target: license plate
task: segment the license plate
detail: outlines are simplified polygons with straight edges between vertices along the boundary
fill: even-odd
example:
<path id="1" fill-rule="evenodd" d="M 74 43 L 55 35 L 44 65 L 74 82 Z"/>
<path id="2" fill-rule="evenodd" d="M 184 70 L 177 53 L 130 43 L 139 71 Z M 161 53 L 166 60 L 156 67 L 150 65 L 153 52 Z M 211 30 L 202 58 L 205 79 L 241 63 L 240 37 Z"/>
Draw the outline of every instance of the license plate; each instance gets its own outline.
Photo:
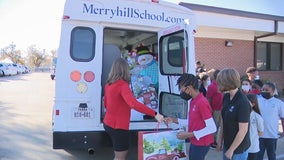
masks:
<path id="1" fill-rule="evenodd" d="M 94 118 L 94 109 L 92 108 L 84 108 L 76 107 L 73 109 L 72 118 L 79 118 L 86 119 L 90 119 Z"/>

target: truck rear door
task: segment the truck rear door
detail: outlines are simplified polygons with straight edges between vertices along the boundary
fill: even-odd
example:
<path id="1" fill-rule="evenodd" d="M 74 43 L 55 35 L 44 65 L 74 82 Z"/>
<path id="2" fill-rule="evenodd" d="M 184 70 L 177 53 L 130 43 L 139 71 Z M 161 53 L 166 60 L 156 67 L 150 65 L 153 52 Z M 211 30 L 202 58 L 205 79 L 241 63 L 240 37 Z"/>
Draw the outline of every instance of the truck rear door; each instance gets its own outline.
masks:
<path id="1" fill-rule="evenodd" d="M 183 22 L 185 23 L 178 24 L 162 30 L 158 32 L 159 58 L 159 100 L 160 112 L 166 116 L 174 117 L 178 118 L 187 119 L 188 107 L 188 103 L 179 97 L 179 89 L 177 85 L 177 80 L 181 74 L 186 73 L 190 73 L 195 74 L 195 65 L 194 42 L 193 36 L 194 30 L 189 23 Z"/>

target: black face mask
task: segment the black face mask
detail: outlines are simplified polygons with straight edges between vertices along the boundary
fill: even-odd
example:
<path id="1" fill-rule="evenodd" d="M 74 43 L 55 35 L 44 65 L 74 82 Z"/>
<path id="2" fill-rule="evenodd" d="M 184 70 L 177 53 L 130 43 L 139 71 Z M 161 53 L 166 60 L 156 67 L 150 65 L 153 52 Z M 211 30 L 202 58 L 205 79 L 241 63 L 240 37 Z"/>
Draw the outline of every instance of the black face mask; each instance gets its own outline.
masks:
<path id="1" fill-rule="evenodd" d="M 180 95 L 181 98 L 187 101 L 191 99 L 193 97 L 188 94 L 184 92 L 181 92 Z"/>
<path id="2" fill-rule="evenodd" d="M 270 93 L 271 92 L 261 92 L 261 95 L 266 99 L 270 99 L 272 97 Z"/>

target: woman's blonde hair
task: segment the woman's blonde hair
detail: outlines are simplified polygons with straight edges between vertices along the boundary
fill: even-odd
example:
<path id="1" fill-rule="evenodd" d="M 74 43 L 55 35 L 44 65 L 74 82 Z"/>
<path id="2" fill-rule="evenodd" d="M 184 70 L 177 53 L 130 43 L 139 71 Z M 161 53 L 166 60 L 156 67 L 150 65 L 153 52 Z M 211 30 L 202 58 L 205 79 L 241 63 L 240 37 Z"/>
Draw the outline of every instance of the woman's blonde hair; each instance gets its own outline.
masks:
<path id="1" fill-rule="evenodd" d="M 124 80 L 125 81 L 130 82 L 130 72 L 128 64 L 124 59 L 120 58 L 119 58 L 115 60 L 111 68 L 109 75 L 108 74 L 107 84 L 111 84 L 120 79 Z"/>
<path id="2" fill-rule="evenodd" d="M 228 91 L 234 89 L 239 88 L 240 84 L 240 76 L 238 72 L 234 69 L 229 68 L 225 68 L 218 73 L 216 81 L 219 89 L 222 92 Z"/>

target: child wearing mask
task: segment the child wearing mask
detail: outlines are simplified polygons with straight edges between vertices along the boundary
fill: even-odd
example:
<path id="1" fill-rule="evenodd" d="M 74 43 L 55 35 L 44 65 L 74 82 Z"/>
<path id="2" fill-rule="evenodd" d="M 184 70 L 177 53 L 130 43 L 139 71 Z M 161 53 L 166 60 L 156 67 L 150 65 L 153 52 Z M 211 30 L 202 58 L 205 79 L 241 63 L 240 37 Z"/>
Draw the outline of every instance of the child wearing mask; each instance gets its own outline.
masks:
<path id="1" fill-rule="evenodd" d="M 259 151 L 257 156 L 257 160 L 262 160 L 264 156 L 265 151 L 266 149 L 267 156 L 269 160 L 276 160 L 276 156 L 277 140 L 280 138 L 284 137 L 284 133 L 283 132 L 279 132 L 279 120 L 281 121 L 282 129 L 283 131 L 284 129 L 284 102 L 279 99 L 274 97 L 275 87 L 274 83 L 268 82 L 267 82 L 263 85 L 262 89 L 261 96 L 258 96 L 258 98 L 259 106 L 262 117 L 264 121 L 264 129 L 263 134 L 260 138 L 259 140 L 260 146 L 260 151 Z"/>
<path id="2" fill-rule="evenodd" d="M 201 74 L 200 73 L 200 77 L 201 85 L 199 87 L 199 91 L 204 94 L 203 95 L 205 98 L 207 93 L 208 87 L 211 83 L 210 77 L 206 74 L 206 72 L 205 72 Z"/>
<path id="3" fill-rule="evenodd" d="M 213 133 L 216 132 L 216 126 L 213 119 L 212 115 L 212 111 L 208 101 L 198 89 L 198 78 L 192 74 L 185 73 L 181 75 L 177 81 L 177 85 L 179 86 L 180 92 L 180 97 L 188 102 L 190 100 L 188 116 L 187 120 L 170 117 L 165 117 L 165 124 L 175 123 L 181 126 L 188 126 L 188 131 L 182 131 L 177 134 L 177 139 L 190 139 L 189 157 L 189 160 L 204 160 L 207 153 L 208 153 L 210 146 L 214 142 L 214 137 Z"/>
<path id="4" fill-rule="evenodd" d="M 241 89 L 244 94 L 247 94 L 252 93 L 252 84 L 250 80 L 248 79 L 243 79 L 241 82 Z"/>

